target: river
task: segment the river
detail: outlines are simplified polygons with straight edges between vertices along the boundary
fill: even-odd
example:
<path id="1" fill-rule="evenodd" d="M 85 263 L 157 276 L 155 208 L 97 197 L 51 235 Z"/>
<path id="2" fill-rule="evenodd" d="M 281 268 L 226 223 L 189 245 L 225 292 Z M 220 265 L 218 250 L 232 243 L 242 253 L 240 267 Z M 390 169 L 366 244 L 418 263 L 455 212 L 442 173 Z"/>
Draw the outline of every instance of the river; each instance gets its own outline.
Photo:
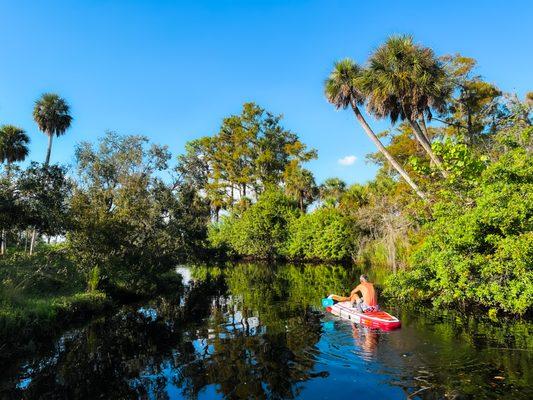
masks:
<path id="1" fill-rule="evenodd" d="M 387 399 L 496 398 L 533 399 L 533 324 L 525 321 L 493 321 L 453 311 L 384 303 L 385 308 L 403 321 L 400 329 L 388 332 L 364 328 L 324 313 L 319 300 L 329 292 L 347 292 L 360 272 L 355 268 L 326 265 L 278 265 L 236 264 L 222 268 L 210 266 L 189 266 L 177 268 L 184 277 L 184 292 L 157 297 L 141 304 L 128 305 L 80 326 L 74 327 L 48 343 L 36 343 L 34 353 L 3 368 L 0 383 L 0 397 L 8 399 L 214 399 L 222 398 L 317 399 L 338 399 L 347 397 L 363 399 Z M 370 272 L 379 281 L 384 275 Z"/>

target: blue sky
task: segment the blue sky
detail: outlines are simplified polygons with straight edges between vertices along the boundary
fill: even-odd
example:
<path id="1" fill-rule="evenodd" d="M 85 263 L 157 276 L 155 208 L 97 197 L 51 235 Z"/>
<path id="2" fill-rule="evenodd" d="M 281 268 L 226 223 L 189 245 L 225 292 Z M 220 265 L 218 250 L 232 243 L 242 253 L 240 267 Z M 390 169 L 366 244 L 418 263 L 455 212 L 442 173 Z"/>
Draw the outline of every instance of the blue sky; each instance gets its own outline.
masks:
<path id="1" fill-rule="evenodd" d="M 52 161 L 72 165 L 75 144 L 83 140 L 94 140 L 109 129 L 124 134 L 144 134 L 156 142 L 168 145 L 175 155 L 181 152 L 186 141 L 216 132 L 223 117 L 239 111 L 243 102 L 254 101 L 272 112 L 285 114 L 284 125 L 300 135 L 304 142 L 318 150 L 320 158 L 309 165 L 319 182 L 330 176 L 338 176 L 349 182 L 364 182 L 374 175 L 376 169 L 364 162 L 365 154 L 376 150 L 348 111 L 336 111 L 323 98 L 322 85 L 335 60 L 349 56 L 361 62 L 392 33 L 410 33 L 419 42 L 433 48 L 438 55 L 459 52 L 479 60 L 478 73 L 505 90 L 523 94 L 533 89 L 533 1 L 453 1 L 441 2 L 419 1 L 189 1 L 24 1 L 0 1 L 0 47 L 3 53 L 0 68 L 0 122 L 22 126 L 32 138 L 30 159 L 43 161 L 47 141 L 30 117 L 34 101 L 43 91 L 57 92 L 70 102 L 75 120 L 68 133 L 54 142 Z M 387 129 L 388 123 L 370 120 L 377 131 Z"/>

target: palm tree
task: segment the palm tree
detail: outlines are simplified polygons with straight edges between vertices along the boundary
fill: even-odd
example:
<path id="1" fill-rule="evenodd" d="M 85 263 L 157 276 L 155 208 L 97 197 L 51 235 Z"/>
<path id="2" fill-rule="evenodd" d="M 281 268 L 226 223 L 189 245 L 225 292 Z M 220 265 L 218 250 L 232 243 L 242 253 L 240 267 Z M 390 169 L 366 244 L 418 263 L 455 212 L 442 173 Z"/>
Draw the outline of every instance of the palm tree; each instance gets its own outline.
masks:
<path id="1" fill-rule="evenodd" d="M 11 164 L 15 162 L 22 161 L 26 158 L 29 152 L 28 149 L 28 145 L 30 140 L 23 129 L 10 125 L 4 125 L 0 127 L 0 163 L 6 163 L 6 170 L 7 180 L 10 181 L 11 169 Z M 1 236 L 0 254 L 6 254 L 6 234 L 5 229 L 2 229 Z"/>
<path id="2" fill-rule="evenodd" d="M 411 36 L 391 36 L 385 44 L 379 47 L 369 59 L 369 66 L 360 78 L 360 85 L 367 94 L 367 106 L 369 111 L 379 118 L 389 117 L 393 125 L 399 119 L 408 121 L 416 137 L 432 161 L 439 169 L 444 177 L 449 176 L 440 160 L 432 150 L 429 138 L 420 125 L 425 128 L 425 118 L 432 119 L 432 109 L 442 113 L 445 109 L 451 88 L 445 71 L 431 49 L 415 45 Z"/>
<path id="3" fill-rule="evenodd" d="M 346 183 L 338 178 L 327 178 L 319 187 L 319 196 L 322 202 L 327 204 L 336 206 L 339 202 L 341 197 L 346 191 Z"/>
<path id="4" fill-rule="evenodd" d="M 363 70 L 355 62 L 348 58 L 335 63 L 333 70 L 325 82 L 325 95 L 329 102 L 333 104 L 337 109 L 351 107 L 358 121 L 367 135 L 372 140 L 379 150 L 393 167 L 411 187 L 420 198 L 426 200 L 426 196 L 414 182 L 402 167 L 387 150 L 368 124 L 357 106 L 364 104 L 365 100 L 365 95 L 358 85 L 359 78 Z"/>
<path id="5" fill-rule="evenodd" d="M 22 161 L 26 158 L 29 152 L 28 147 L 30 140 L 23 129 L 17 127 L 12 125 L 4 125 L 0 127 L 0 163 L 6 163 L 6 172 L 9 178 L 11 164 L 15 162 Z"/>
<path id="6" fill-rule="evenodd" d="M 71 115 L 69 114 L 70 108 L 66 101 L 56 94 L 50 93 L 45 93 L 36 101 L 33 113 L 33 117 L 40 130 L 48 136 L 48 147 L 45 161 L 45 165 L 49 165 L 53 137 L 63 135 L 70 126 L 72 119 Z"/>
<path id="7" fill-rule="evenodd" d="M 70 113 L 70 108 L 67 102 L 56 94 L 52 93 L 44 93 L 35 103 L 33 113 L 33 117 L 40 130 L 48 136 L 48 144 L 46 157 L 44 165 L 48 167 L 50 159 L 53 137 L 63 135 L 70 126 L 72 119 Z M 30 249 L 30 255 L 32 255 L 36 236 L 36 230 L 34 227 L 32 234 Z"/>
<path id="8" fill-rule="evenodd" d="M 302 212 L 305 212 L 308 205 L 311 204 L 316 197 L 318 190 L 312 172 L 304 168 L 302 168 L 296 163 L 291 163 L 285 170 L 284 175 L 285 193 L 294 199 L 298 202 L 298 206 Z"/>

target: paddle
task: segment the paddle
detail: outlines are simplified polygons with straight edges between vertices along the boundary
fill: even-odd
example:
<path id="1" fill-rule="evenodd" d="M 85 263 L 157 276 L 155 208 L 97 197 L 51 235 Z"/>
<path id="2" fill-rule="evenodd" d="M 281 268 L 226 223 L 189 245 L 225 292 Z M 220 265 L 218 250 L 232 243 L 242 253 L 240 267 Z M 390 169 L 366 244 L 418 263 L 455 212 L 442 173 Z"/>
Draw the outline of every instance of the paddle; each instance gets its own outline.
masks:
<path id="1" fill-rule="evenodd" d="M 324 298 L 321 300 L 323 308 L 324 307 L 329 307 L 334 305 L 334 300 L 331 298 Z"/>

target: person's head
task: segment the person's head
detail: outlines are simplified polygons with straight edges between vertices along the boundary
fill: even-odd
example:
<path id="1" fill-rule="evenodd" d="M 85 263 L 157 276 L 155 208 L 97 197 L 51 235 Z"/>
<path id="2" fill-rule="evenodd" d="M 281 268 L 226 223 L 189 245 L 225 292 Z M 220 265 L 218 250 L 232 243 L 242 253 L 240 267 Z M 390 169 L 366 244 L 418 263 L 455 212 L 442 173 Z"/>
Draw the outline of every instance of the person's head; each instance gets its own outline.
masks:
<path id="1" fill-rule="evenodd" d="M 369 280 L 367 275 L 365 274 L 361 274 L 360 277 L 360 281 L 363 282 L 368 282 Z"/>

